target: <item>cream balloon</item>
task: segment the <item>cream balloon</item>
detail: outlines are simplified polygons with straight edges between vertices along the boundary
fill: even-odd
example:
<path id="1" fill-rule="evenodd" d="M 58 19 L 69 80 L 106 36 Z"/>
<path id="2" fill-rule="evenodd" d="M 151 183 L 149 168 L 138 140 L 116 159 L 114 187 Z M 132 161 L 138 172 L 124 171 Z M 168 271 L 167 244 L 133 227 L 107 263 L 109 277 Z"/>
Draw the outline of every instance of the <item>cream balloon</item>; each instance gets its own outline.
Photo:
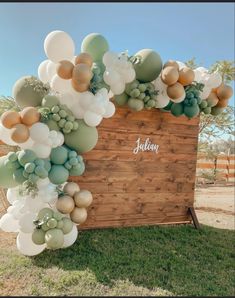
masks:
<path id="1" fill-rule="evenodd" d="M 24 233 L 32 233 L 35 227 L 35 226 L 33 222 L 36 218 L 37 217 L 35 213 L 32 213 L 28 212 L 26 213 L 20 218 L 19 223 L 19 227 L 20 231 L 22 231 Z"/>
<path id="2" fill-rule="evenodd" d="M 69 80 L 65 80 L 61 78 L 56 74 L 57 75 L 54 75 L 51 81 L 51 87 L 53 90 L 62 94 L 65 93 L 69 93 L 69 92 L 71 88 L 71 81 Z"/>
<path id="3" fill-rule="evenodd" d="M 33 124 L 30 129 L 30 136 L 33 141 L 41 143 L 47 140 L 48 139 L 50 130 L 49 129 L 47 125 L 43 123 L 39 122 L 34 124 Z"/>
<path id="4" fill-rule="evenodd" d="M 47 69 L 48 63 L 51 61 L 47 59 L 47 60 L 42 61 L 39 66 L 38 69 L 38 76 L 40 80 L 44 83 L 48 83 L 50 81 L 50 77 L 48 75 Z"/>
<path id="5" fill-rule="evenodd" d="M 31 150 L 34 151 L 37 156 L 38 157 L 44 159 L 49 157 L 51 152 L 51 147 L 45 144 L 36 143 L 32 146 Z"/>
<path id="6" fill-rule="evenodd" d="M 112 117 L 115 113 L 115 106 L 112 102 L 108 102 L 107 106 L 106 104 L 105 113 L 103 115 L 104 118 L 108 118 Z"/>
<path id="7" fill-rule="evenodd" d="M 28 256 L 32 256 L 40 254 L 46 247 L 46 244 L 38 245 L 34 244 L 32 240 L 32 233 L 27 233 L 19 232 L 19 233 L 16 240 L 17 248 L 22 254 Z"/>
<path id="8" fill-rule="evenodd" d="M 0 220 L 0 229 L 1 229 L 6 232 L 18 232 L 19 228 L 18 220 L 16 220 L 12 214 L 7 213 L 3 215 Z"/>
<path id="9" fill-rule="evenodd" d="M 94 127 L 98 125 L 99 125 L 102 120 L 102 116 L 99 115 L 94 113 L 94 112 L 87 110 L 89 111 L 86 111 L 84 115 L 84 119 L 85 123 L 89 126 Z"/>
<path id="10" fill-rule="evenodd" d="M 57 30 L 50 33 L 49 33 L 45 39 L 44 44 L 44 49 L 47 56 L 52 62 L 57 63 L 62 60 L 71 60 L 75 54 L 75 45 L 73 40 L 66 32 Z"/>
<path id="11" fill-rule="evenodd" d="M 110 85 L 111 91 L 112 91 L 114 95 L 119 95 L 124 92 L 125 88 L 125 83 L 122 82 L 124 81 L 119 81 L 121 82 L 116 83 L 118 84 Z"/>

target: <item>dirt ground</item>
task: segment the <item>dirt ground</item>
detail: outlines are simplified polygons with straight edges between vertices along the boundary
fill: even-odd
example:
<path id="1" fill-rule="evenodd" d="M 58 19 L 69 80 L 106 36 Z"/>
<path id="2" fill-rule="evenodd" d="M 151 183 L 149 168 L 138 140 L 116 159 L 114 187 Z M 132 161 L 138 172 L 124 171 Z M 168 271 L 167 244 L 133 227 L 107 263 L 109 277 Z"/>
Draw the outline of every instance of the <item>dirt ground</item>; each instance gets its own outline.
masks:
<path id="1" fill-rule="evenodd" d="M 195 192 L 195 201 L 194 208 L 195 206 L 197 216 L 200 223 L 218 228 L 234 230 L 235 228 L 235 191 L 234 186 L 220 187 L 222 186 L 211 186 L 206 188 L 197 188 Z"/>

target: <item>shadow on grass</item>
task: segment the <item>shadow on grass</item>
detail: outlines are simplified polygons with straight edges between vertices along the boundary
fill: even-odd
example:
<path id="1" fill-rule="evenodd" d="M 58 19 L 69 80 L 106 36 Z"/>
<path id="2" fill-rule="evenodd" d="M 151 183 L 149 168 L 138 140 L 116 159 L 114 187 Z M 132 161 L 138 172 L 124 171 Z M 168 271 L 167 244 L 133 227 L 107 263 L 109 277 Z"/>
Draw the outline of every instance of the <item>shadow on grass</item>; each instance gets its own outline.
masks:
<path id="1" fill-rule="evenodd" d="M 196 230 L 191 226 L 176 226 L 160 227 L 157 226 L 153 227 L 127 228 L 114 229 L 96 230 L 80 232 L 76 243 L 70 248 L 63 250 L 53 251 L 46 251 L 33 259 L 34 264 L 40 267 L 47 268 L 55 266 L 64 270 L 75 271 L 79 271 L 89 269 L 95 274 L 98 281 L 103 284 L 111 286 L 115 280 L 129 280 L 138 286 L 142 286 L 151 289 L 159 287 L 179 295 L 232 295 L 234 290 L 234 257 L 232 250 L 234 243 L 234 234 L 232 231 L 220 230 L 203 226 L 201 230 Z"/>

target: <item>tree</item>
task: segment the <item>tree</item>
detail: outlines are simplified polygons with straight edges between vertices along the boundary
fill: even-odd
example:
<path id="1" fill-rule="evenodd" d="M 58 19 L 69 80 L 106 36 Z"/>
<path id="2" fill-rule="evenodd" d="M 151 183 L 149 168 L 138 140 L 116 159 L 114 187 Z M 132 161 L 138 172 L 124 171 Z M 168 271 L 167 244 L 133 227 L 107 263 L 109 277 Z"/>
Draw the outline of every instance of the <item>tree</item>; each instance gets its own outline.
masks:
<path id="1" fill-rule="evenodd" d="M 16 111 L 20 111 L 20 109 L 13 98 L 9 96 L 0 96 L 0 116 L 6 111 L 12 110 Z"/>
<path id="2" fill-rule="evenodd" d="M 233 81 L 235 80 L 235 72 L 234 61 L 229 61 L 224 60 L 220 61 L 216 61 L 210 68 L 210 72 L 213 72 L 218 71 L 221 75 L 224 83 L 229 84 Z"/>

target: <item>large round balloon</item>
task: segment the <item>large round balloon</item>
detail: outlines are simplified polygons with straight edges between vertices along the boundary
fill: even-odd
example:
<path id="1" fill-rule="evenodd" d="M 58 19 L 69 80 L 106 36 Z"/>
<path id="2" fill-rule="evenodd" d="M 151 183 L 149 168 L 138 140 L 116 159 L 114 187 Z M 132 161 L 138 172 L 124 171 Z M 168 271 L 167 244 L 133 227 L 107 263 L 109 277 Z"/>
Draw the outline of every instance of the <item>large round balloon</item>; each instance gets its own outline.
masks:
<path id="1" fill-rule="evenodd" d="M 61 61 L 61 60 L 72 59 L 75 53 L 75 46 L 74 42 L 70 36 L 65 32 L 56 30 L 48 34 L 44 42 L 44 49 L 47 56 L 52 62 L 57 63 Z"/>
<path id="2" fill-rule="evenodd" d="M 77 120 L 78 125 L 79 125 L 77 130 L 65 135 L 65 144 L 70 148 L 75 150 L 80 154 L 87 152 L 93 149 L 95 146 L 98 140 L 98 132 L 96 128 L 97 127 L 91 127 L 85 124 L 86 123 L 82 120 Z"/>
<path id="3" fill-rule="evenodd" d="M 48 93 L 48 89 L 47 88 L 43 88 L 43 83 L 39 80 L 35 78 L 31 79 L 33 78 L 29 76 L 25 76 L 16 81 L 16 82 L 13 87 L 12 91 L 12 95 L 13 97 L 21 108 L 28 107 L 33 107 L 40 106 L 42 102 L 43 97 Z"/>
<path id="4" fill-rule="evenodd" d="M 156 52 L 150 49 L 143 49 L 136 53 L 135 56 L 139 56 L 141 60 L 140 63 L 134 65 L 134 66 L 136 73 L 136 79 L 142 82 L 150 82 L 156 79 L 159 75 L 162 69 L 162 61 L 160 55 Z"/>
<path id="5" fill-rule="evenodd" d="M 3 188 L 11 188 L 17 186 L 19 183 L 16 182 L 13 178 L 14 169 L 12 167 L 12 169 L 8 167 L 5 164 L 5 160 L 6 162 L 7 158 L 6 156 L 2 156 L 1 158 L 0 156 L 0 186 Z"/>
<path id="6" fill-rule="evenodd" d="M 109 50 L 109 46 L 107 40 L 101 35 L 97 33 L 91 33 L 84 38 L 81 45 L 81 52 L 85 52 L 89 54 L 92 58 L 94 62 L 99 61 L 101 61 L 104 54 L 106 52 Z"/>
<path id="7" fill-rule="evenodd" d="M 48 176 L 51 182 L 56 185 L 65 183 L 68 179 L 69 177 L 69 173 L 67 169 L 64 166 L 60 165 L 52 165 L 51 169 Z"/>
<path id="8" fill-rule="evenodd" d="M 33 256 L 39 254 L 46 248 L 46 244 L 38 245 L 34 244 L 32 240 L 32 234 L 30 233 L 26 233 L 20 232 L 17 237 L 16 243 L 17 245 L 18 250 L 24 255 L 29 256 Z"/>

